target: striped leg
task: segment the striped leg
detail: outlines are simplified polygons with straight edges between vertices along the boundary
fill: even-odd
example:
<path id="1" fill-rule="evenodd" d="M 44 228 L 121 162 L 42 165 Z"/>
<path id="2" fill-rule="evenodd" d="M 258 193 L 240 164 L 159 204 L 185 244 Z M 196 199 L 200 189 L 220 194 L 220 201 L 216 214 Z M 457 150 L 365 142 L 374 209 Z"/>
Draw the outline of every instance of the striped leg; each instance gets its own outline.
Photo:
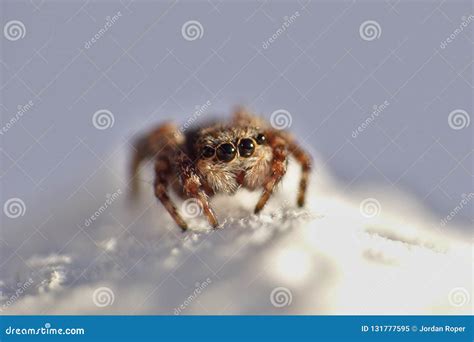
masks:
<path id="1" fill-rule="evenodd" d="M 309 176 L 311 169 L 311 158 L 307 152 L 306 152 L 299 146 L 295 143 L 293 141 L 290 145 L 289 149 L 297 161 L 301 164 L 302 172 L 300 181 L 298 194 L 297 201 L 297 205 L 300 207 L 304 206 L 307 187 Z"/>

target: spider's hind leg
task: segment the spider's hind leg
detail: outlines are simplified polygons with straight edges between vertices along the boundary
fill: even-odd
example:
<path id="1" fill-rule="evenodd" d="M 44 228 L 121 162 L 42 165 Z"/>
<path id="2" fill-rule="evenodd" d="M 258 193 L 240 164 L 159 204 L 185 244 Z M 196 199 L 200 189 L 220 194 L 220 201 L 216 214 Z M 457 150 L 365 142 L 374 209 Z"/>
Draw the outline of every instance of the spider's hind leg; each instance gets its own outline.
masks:
<path id="1" fill-rule="evenodd" d="M 130 187 L 132 195 L 136 195 L 139 190 L 139 166 L 146 160 L 151 159 L 161 153 L 166 153 L 166 150 L 171 148 L 181 143 L 184 139 L 182 135 L 174 124 L 166 123 L 159 126 L 147 134 L 139 137 L 134 143 L 133 146 L 134 151 L 129 166 Z"/>
<path id="2" fill-rule="evenodd" d="M 155 169 L 156 177 L 154 185 L 155 195 L 160 201 L 178 225 L 183 231 L 187 230 L 188 226 L 187 224 L 178 212 L 175 205 L 170 198 L 168 190 L 169 180 L 172 176 L 171 165 L 168 158 L 164 156 L 159 156 L 155 163 Z"/>

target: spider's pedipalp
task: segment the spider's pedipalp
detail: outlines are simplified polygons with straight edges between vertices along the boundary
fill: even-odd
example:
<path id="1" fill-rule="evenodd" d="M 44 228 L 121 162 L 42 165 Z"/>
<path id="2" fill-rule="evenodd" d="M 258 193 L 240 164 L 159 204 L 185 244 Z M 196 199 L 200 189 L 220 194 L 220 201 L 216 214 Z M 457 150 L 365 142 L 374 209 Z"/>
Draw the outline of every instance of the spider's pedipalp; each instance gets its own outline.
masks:
<path id="1" fill-rule="evenodd" d="M 210 206 L 208 198 L 208 195 L 204 189 L 201 178 L 195 168 L 193 161 L 183 152 L 179 150 L 176 157 L 177 163 L 176 162 L 179 176 L 179 180 L 183 188 L 183 193 L 187 196 L 197 199 L 201 205 L 203 212 L 211 226 L 215 228 L 219 225 L 214 212 Z"/>

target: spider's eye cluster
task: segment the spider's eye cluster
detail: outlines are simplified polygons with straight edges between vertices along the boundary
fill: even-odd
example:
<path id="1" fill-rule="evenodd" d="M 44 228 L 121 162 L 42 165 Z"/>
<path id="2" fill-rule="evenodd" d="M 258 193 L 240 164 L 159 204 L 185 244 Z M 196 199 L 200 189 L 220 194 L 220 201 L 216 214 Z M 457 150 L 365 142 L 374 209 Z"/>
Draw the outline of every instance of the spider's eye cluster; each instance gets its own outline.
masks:
<path id="1" fill-rule="evenodd" d="M 229 143 L 224 143 L 219 146 L 216 151 L 217 158 L 222 161 L 227 162 L 233 160 L 235 156 L 237 151 L 233 144 Z"/>
<path id="2" fill-rule="evenodd" d="M 257 144 L 260 145 L 264 144 L 266 141 L 265 135 L 259 134 L 254 138 L 242 138 L 235 144 L 227 142 L 226 143 L 222 143 L 216 147 L 214 147 L 207 145 L 202 149 L 201 154 L 203 157 L 208 159 L 216 156 L 219 161 L 225 162 L 229 162 L 233 160 L 236 156 L 238 151 L 239 156 L 246 158 L 252 156 L 255 150 Z"/>

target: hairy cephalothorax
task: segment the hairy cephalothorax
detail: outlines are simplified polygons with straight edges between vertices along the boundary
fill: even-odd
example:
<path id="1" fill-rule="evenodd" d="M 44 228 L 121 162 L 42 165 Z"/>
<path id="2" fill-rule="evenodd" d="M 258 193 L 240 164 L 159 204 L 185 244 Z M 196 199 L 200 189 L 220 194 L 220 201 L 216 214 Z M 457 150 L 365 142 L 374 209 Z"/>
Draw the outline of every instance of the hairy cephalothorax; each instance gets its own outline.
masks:
<path id="1" fill-rule="evenodd" d="M 255 214 L 261 211 L 286 172 L 289 154 L 301 164 L 302 174 L 299 186 L 297 201 L 298 206 L 303 206 L 311 164 L 310 156 L 298 146 L 289 133 L 275 129 L 264 120 L 239 108 L 228 123 L 217 123 L 188 130 L 183 133 L 174 124 L 166 123 L 137 140 L 131 166 L 132 190 L 135 194 L 138 188 L 137 173 L 142 161 L 149 158 L 155 158 L 155 179 L 154 186 L 155 194 L 179 226 L 184 230 L 189 227 L 168 195 L 169 187 L 182 197 L 195 199 L 212 226 L 217 228 L 218 222 L 209 202 L 209 198 L 218 193 L 234 194 L 241 187 L 251 190 L 262 188 L 262 194 L 255 208 Z"/>

